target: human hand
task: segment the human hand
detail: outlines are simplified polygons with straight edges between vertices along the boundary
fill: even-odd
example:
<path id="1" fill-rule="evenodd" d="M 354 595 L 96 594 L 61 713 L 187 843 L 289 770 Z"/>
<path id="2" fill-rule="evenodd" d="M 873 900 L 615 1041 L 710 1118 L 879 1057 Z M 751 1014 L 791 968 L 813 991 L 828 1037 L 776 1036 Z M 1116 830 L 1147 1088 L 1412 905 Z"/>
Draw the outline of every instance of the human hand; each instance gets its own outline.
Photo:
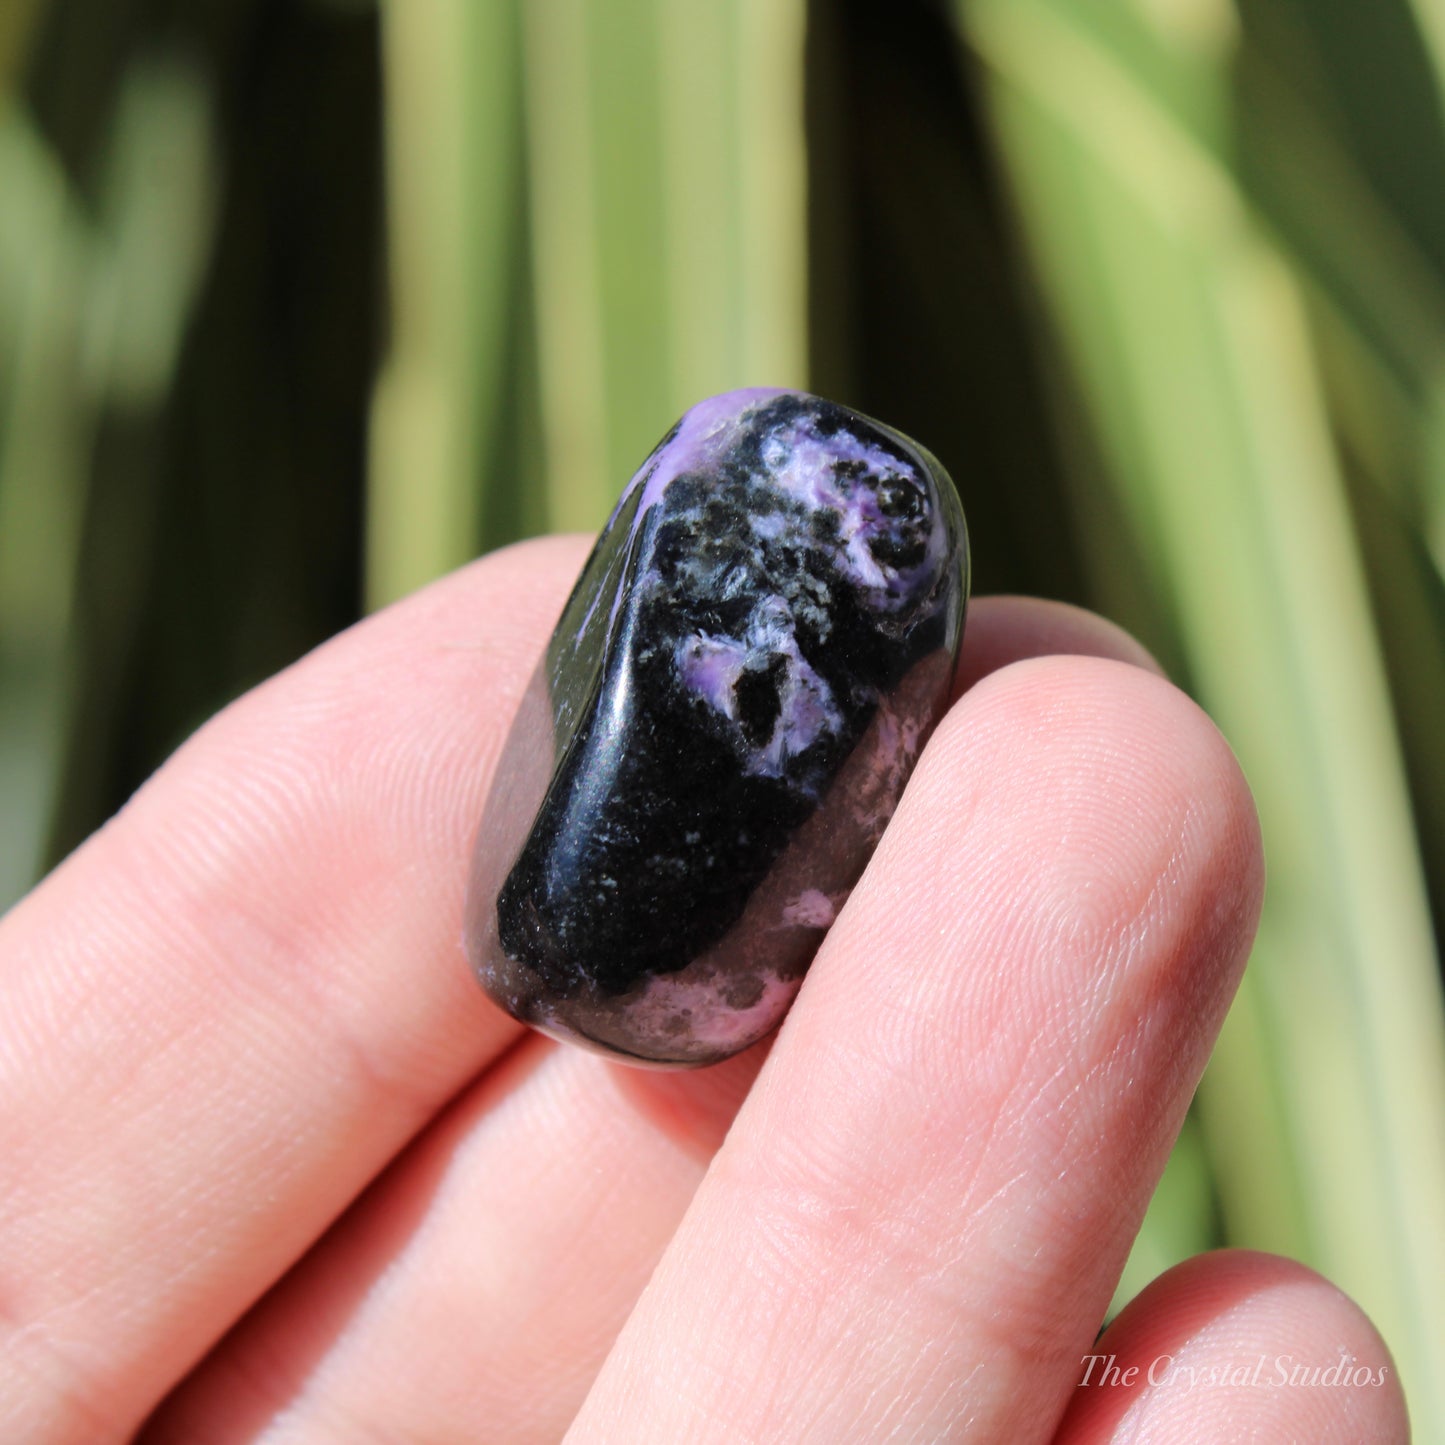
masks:
<path id="1" fill-rule="evenodd" d="M 1405 1439 L 1403 1403 L 1383 1345 L 1353 1304 L 1301 1266 L 1240 1251 L 1198 1258 L 1155 1283 L 1095 1345 L 1096 1329 L 1242 969 L 1258 911 L 1263 871 L 1253 806 L 1232 755 L 1209 723 L 1116 628 L 1072 609 L 1017 599 L 980 599 L 970 611 L 960 699 L 927 748 L 896 817 L 774 1043 L 697 1074 L 644 1073 L 527 1033 L 487 1002 L 462 963 L 459 919 L 472 834 L 511 714 L 584 553 L 580 539 L 550 539 L 501 552 L 345 634 L 228 709 L 190 741 L 129 806 L 0 923 L 0 1440 L 42 1445 L 141 1438 L 149 1442 L 538 1441 L 779 1442 Z M 1161 1356 L 1197 1373 L 1278 1356 L 1329 1366 L 1344 1351 L 1386 1377 L 1380 1387 L 1186 1387 L 1146 1376 Z M 1133 1385 L 1077 1386 L 1086 1354 L 1140 1367 Z"/>

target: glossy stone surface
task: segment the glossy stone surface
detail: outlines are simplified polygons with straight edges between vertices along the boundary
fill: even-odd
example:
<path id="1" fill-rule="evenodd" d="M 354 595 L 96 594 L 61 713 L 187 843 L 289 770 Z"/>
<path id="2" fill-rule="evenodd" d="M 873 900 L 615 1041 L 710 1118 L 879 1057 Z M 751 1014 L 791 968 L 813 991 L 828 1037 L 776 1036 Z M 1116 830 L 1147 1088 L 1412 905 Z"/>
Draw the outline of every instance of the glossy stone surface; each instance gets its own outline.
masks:
<path id="1" fill-rule="evenodd" d="M 795 392 L 751 388 L 700 402 L 666 436 L 628 485 L 573 591 L 514 725 L 480 826 L 467 903 L 467 952 L 487 992 L 516 1017 L 551 1034 L 641 1062 L 681 1066 L 717 1062 L 763 1037 L 784 1014 L 824 933 L 864 868 L 949 693 L 962 629 L 969 568 L 965 524 L 953 483 L 932 456 L 901 434 L 830 402 Z"/>

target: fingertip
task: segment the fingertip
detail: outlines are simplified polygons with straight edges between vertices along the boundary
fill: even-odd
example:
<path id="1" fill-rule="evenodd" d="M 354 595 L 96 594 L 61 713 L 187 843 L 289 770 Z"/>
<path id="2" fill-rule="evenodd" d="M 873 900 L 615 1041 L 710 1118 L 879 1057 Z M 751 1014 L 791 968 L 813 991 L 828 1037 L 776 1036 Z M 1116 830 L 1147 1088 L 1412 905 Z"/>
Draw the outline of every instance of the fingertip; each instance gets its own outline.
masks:
<path id="1" fill-rule="evenodd" d="M 1078 655 L 1112 659 L 1164 676 L 1162 668 L 1145 647 L 1119 625 L 1087 609 L 1060 601 L 1013 595 L 980 596 L 970 603 L 956 688 L 960 694 L 989 674 L 1017 661 L 1052 655 Z"/>
<path id="2" fill-rule="evenodd" d="M 518 659 L 529 663 L 535 655 L 537 637 L 550 632 L 583 565 L 594 537 L 575 533 L 530 537 L 490 552 L 393 603 L 364 621 L 367 648 L 378 657 L 409 648 L 424 655 L 443 649 L 469 648 L 486 654 L 490 667 L 504 667 Z M 324 644 L 313 656 L 349 649 L 353 628 Z M 486 631 L 471 630 L 477 618 L 505 618 L 506 626 Z"/>
<path id="3" fill-rule="evenodd" d="M 927 747 L 901 811 L 924 803 L 957 820 L 981 805 L 999 814 L 988 832 L 999 839 L 1024 831 L 1023 847 L 1042 858 L 1097 874 L 1101 858 L 1116 860 L 1109 873 L 1127 893 L 1113 900 L 1123 913 L 1143 903 L 1139 888 L 1182 896 L 1174 885 L 1191 879 L 1231 915 L 1233 929 L 1246 941 L 1253 934 L 1262 901 L 1264 866 L 1258 814 L 1249 784 L 1228 741 L 1200 706 L 1158 672 L 1125 658 L 1088 654 L 1050 654 L 1013 661 L 985 676 L 952 707 Z"/>
<path id="4" fill-rule="evenodd" d="M 1295 1261 L 1249 1250 L 1222 1250 L 1185 1261 L 1153 1282 L 1126 1309 L 1083 1358 L 1079 1382 L 1057 1438 L 1061 1445 L 1095 1445 L 1124 1440 L 1307 1439 L 1325 1445 L 1392 1445 L 1409 1440 L 1408 1418 L 1402 1388 L 1388 1349 L 1364 1312 L 1329 1280 Z"/>

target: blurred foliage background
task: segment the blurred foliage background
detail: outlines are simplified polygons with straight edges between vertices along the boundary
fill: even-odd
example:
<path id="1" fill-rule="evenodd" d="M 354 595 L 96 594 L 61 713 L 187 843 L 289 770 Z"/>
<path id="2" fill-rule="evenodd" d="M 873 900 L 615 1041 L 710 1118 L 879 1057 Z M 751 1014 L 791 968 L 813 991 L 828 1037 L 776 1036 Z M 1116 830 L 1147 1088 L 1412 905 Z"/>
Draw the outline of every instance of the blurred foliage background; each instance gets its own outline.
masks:
<path id="1" fill-rule="evenodd" d="M 923 439 L 958 479 L 974 534 L 977 589 L 1037 592 L 1093 605 L 1135 631 L 1218 719 L 1260 799 L 1271 876 L 1266 914 L 1252 966 L 1119 1291 L 1122 1299 L 1183 1254 L 1223 1242 L 1287 1251 L 1320 1268 L 1369 1308 L 1395 1351 L 1421 1440 L 1445 1436 L 1445 1042 L 1438 949 L 1445 891 L 1445 16 L 1435 0 L 769 0 L 8 0 L 0 10 L 0 908 L 110 813 L 189 730 L 226 700 L 353 619 L 483 550 L 541 529 L 596 527 L 637 459 L 693 399 L 740 384 L 804 385 L 874 413 Z"/>

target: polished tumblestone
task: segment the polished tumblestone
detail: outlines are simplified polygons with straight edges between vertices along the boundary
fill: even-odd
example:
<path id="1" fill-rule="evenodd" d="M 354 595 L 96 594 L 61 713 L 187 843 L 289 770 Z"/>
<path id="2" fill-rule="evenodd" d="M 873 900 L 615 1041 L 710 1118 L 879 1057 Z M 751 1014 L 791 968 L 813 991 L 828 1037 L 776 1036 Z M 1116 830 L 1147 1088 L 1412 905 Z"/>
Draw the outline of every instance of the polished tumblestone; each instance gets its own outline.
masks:
<path id="1" fill-rule="evenodd" d="M 516 1017 L 550 1034 L 642 1062 L 688 1066 L 718 1061 L 762 1038 L 784 1014 L 827 928 L 861 873 L 948 698 L 961 634 L 969 570 L 964 517 L 952 482 L 931 454 L 898 432 L 840 406 L 802 393 L 751 388 L 700 402 L 668 433 L 629 484 L 576 584 L 512 729 L 479 830 L 467 903 L 467 952 L 490 996 Z"/>

